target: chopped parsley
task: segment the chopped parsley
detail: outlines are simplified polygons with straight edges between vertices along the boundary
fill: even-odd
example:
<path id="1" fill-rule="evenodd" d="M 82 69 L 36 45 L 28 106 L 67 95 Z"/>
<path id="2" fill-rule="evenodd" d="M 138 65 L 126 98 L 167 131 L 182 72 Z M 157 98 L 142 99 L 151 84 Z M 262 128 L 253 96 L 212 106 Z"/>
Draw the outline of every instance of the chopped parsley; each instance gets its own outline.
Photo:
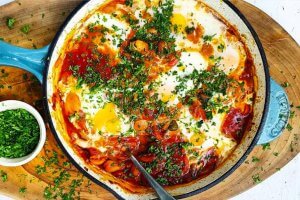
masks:
<path id="1" fill-rule="evenodd" d="M 219 44 L 221 45 L 218 45 L 217 49 L 222 52 L 224 51 L 225 46 L 223 44 Z"/>
<path id="2" fill-rule="evenodd" d="M 216 34 L 212 35 L 207 35 L 203 36 L 204 43 L 205 42 L 211 42 L 212 40 L 216 35 Z"/>
<path id="3" fill-rule="evenodd" d="M 0 157 L 11 158 L 19 158 L 27 155 L 33 151 L 38 143 L 40 134 L 39 126 L 37 121 L 32 114 L 27 111 L 23 109 L 16 109 L 14 110 L 8 110 L 0 112 Z"/>
<path id="4" fill-rule="evenodd" d="M 277 152 L 273 152 L 274 157 L 275 156 L 278 156 L 280 154 Z"/>
<path id="5" fill-rule="evenodd" d="M 14 18 L 8 17 L 6 21 L 6 24 L 9 29 L 13 29 L 14 27 L 14 25 L 16 21 Z"/>
<path id="6" fill-rule="evenodd" d="M 168 185 L 168 180 L 166 178 L 160 177 L 155 180 L 162 185 Z"/>
<path id="7" fill-rule="evenodd" d="M 289 118 L 291 119 L 295 117 L 295 111 L 290 111 L 290 115 Z"/>
<path id="8" fill-rule="evenodd" d="M 264 143 L 266 144 L 262 144 L 263 151 L 264 150 L 270 150 L 271 148 L 270 147 L 270 143 Z"/>
<path id="9" fill-rule="evenodd" d="M 285 88 L 286 88 L 290 86 L 291 85 L 287 82 L 285 82 L 280 85 Z"/>
<path id="10" fill-rule="evenodd" d="M 2 182 L 6 182 L 8 180 L 8 176 L 6 172 L 2 170 L 0 170 L 0 175 Z"/>
<path id="11" fill-rule="evenodd" d="M 252 162 L 259 162 L 260 160 L 260 159 L 254 156 L 252 158 Z"/>
<path id="12" fill-rule="evenodd" d="M 185 32 L 188 34 L 190 34 L 194 32 L 195 31 L 195 27 L 188 27 L 188 25 L 185 29 Z"/>
<path id="13" fill-rule="evenodd" d="M 21 30 L 22 33 L 27 34 L 30 32 L 30 25 L 28 24 L 24 25 L 23 25 L 20 30 Z"/>
<path id="14" fill-rule="evenodd" d="M 132 7 L 133 3 L 133 0 L 126 0 L 125 3 L 126 6 Z"/>
<path id="15" fill-rule="evenodd" d="M 257 184 L 261 182 L 262 181 L 259 175 L 260 174 L 256 174 L 252 176 L 252 177 L 254 184 Z"/>
<path id="16" fill-rule="evenodd" d="M 19 193 L 20 193 L 24 194 L 27 190 L 27 188 L 26 187 L 23 187 L 19 188 Z"/>
<path id="17" fill-rule="evenodd" d="M 293 128 L 289 122 L 286 127 L 286 128 L 288 131 L 292 131 L 293 129 Z"/>

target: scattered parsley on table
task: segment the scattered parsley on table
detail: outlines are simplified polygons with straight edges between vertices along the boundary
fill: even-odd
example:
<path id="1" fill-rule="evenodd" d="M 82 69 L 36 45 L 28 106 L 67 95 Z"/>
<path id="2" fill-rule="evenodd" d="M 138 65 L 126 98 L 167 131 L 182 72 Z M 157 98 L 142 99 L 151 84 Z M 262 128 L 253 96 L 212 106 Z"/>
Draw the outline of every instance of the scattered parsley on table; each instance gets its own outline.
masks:
<path id="1" fill-rule="evenodd" d="M 8 17 L 6 21 L 6 24 L 9 29 L 13 29 L 14 27 L 14 25 L 16 21 L 14 18 Z"/>

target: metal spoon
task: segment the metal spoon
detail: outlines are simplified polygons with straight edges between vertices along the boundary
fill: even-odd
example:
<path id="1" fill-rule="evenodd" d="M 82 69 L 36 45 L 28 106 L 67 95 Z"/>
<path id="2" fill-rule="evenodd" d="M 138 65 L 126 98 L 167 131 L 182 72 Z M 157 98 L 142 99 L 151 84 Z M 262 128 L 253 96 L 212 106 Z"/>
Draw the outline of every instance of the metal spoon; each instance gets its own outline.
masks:
<path id="1" fill-rule="evenodd" d="M 160 185 L 143 167 L 136 158 L 132 155 L 131 154 L 131 159 L 134 164 L 145 177 L 151 186 L 155 191 L 159 198 L 159 199 L 164 200 L 177 200 L 173 197 L 165 190 Z"/>

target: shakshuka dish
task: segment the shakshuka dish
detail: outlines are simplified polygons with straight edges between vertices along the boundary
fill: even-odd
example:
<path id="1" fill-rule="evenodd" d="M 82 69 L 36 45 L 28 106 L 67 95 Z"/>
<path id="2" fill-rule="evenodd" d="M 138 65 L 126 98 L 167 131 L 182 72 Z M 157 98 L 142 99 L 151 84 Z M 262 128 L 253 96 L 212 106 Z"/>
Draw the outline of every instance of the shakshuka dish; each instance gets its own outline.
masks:
<path id="1" fill-rule="evenodd" d="M 112 0 L 104 3 L 84 17 L 80 24 L 69 33 L 54 67 L 53 87 L 55 90 L 50 101 L 61 123 L 69 145 L 91 171 L 97 174 L 131 192 L 135 192 L 149 188 L 147 181 L 129 159 L 132 153 L 144 167 L 161 185 L 168 186 L 187 184 L 207 176 L 227 159 L 239 144 L 251 126 L 257 87 L 255 69 L 252 58 L 242 36 L 237 30 L 218 13 L 200 1 L 193 0 Z"/>

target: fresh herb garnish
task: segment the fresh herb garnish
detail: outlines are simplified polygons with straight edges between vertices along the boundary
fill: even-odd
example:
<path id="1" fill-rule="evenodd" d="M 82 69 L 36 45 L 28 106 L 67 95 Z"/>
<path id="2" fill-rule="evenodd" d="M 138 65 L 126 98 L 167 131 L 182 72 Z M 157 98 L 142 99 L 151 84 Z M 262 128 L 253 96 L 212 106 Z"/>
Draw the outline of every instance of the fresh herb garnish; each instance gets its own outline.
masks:
<path id="1" fill-rule="evenodd" d="M 17 158 L 25 156 L 32 152 L 35 148 L 39 140 L 40 133 L 39 132 L 39 127 L 38 123 L 32 114 L 27 111 L 23 109 L 16 109 L 14 110 L 7 110 L 0 113 L 0 157 L 13 158 Z"/>
<path id="2" fill-rule="evenodd" d="M 280 154 L 277 152 L 273 152 L 274 157 L 275 156 L 278 156 Z"/>
<path id="3" fill-rule="evenodd" d="M 212 35 L 205 35 L 203 38 L 204 42 L 208 42 L 212 41 L 213 37 L 215 37 L 216 34 Z"/>
<path id="4" fill-rule="evenodd" d="M 257 184 L 261 182 L 262 181 L 259 175 L 260 174 L 256 174 L 252 176 L 252 178 L 255 184 Z"/>
<path id="5" fill-rule="evenodd" d="M 287 82 L 285 82 L 281 84 L 282 87 L 286 88 L 291 85 Z"/>
<path id="6" fill-rule="evenodd" d="M 292 131 L 293 129 L 293 128 L 289 122 L 286 127 L 286 128 L 288 131 Z"/>
<path id="7" fill-rule="evenodd" d="M 30 30 L 30 26 L 31 25 L 27 24 L 23 26 L 22 26 L 20 30 L 21 30 L 21 32 L 25 33 L 23 34 L 28 34 Z"/>
<path id="8" fill-rule="evenodd" d="M 27 190 L 27 188 L 26 187 L 23 187 L 19 188 L 19 193 L 20 193 L 24 194 Z"/>
<path id="9" fill-rule="evenodd" d="M 259 162 L 260 160 L 260 159 L 254 156 L 252 158 L 252 162 Z"/>
<path id="10" fill-rule="evenodd" d="M 189 26 L 185 27 L 185 32 L 188 34 L 190 34 L 194 32 L 195 31 L 195 27 L 187 27 Z"/>
<path id="11" fill-rule="evenodd" d="M 6 172 L 2 170 L 0 170 L 0 176 L 2 180 L 2 182 L 6 182 L 8 180 L 8 176 Z"/>
<path id="12" fill-rule="evenodd" d="M 8 17 L 6 21 L 6 24 L 9 29 L 13 29 L 14 25 L 16 21 L 14 18 Z"/>
<path id="13" fill-rule="evenodd" d="M 262 144 L 263 150 L 270 150 L 271 148 L 270 147 L 270 143 L 264 143 L 266 144 Z"/>
<path id="14" fill-rule="evenodd" d="M 219 44 L 221 45 L 217 45 L 219 46 L 217 47 L 219 51 L 223 52 L 225 47 L 223 44 Z"/>

